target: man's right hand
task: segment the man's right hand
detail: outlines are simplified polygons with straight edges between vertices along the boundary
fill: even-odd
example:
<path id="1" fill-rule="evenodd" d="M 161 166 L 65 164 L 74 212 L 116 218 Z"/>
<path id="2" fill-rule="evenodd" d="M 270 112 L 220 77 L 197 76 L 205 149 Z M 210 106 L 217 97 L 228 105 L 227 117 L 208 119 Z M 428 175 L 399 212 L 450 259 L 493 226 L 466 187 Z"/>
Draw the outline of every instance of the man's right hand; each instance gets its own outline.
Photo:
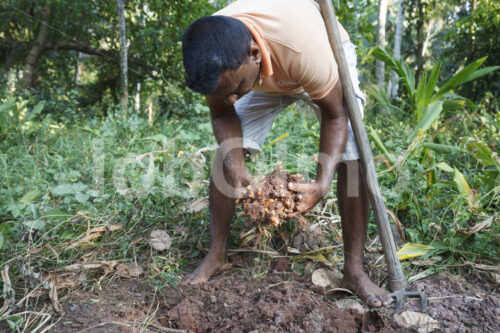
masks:
<path id="1" fill-rule="evenodd" d="M 242 191 L 246 186 L 250 185 L 252 178 L 251 176 L 245 169 L 241 170 L 229 169 L 229 175 L 231 178 L 232 184 L 234 184 L 235 192 L 235 196 L 236 198 L 240 197 L 240 195 Z"/>

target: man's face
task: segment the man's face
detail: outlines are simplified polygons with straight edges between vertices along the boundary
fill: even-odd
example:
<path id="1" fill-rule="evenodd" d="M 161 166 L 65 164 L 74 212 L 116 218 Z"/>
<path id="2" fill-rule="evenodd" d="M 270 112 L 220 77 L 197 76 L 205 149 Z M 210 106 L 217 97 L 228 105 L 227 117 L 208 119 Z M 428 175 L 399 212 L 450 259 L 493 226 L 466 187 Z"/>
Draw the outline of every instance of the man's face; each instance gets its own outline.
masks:
<path id="1" fill-rule="evenodd" d="M 212 96 L 223 97 L 227 105 L 234 105 L 235 102 L 244 95 L 251 91 L 254 86 L 259 79 L 260 73 L 260 61 L 261 63 L 260 50 L 253 40 L 250 49 L 250 55 L 247 62 L 242 64 L 237 70 L 227 70 L 222 73 L 219 79 L 219 83 L 215 91 L 211 94 Z"/>

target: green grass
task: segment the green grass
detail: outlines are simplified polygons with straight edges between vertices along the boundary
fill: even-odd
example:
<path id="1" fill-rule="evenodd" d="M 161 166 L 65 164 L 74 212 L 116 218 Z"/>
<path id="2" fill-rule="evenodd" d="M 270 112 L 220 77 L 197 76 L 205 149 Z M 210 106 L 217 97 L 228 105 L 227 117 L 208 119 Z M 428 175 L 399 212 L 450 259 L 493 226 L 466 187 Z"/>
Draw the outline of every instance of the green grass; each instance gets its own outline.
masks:
<path id="1" fill-rule="evenodd" d="M 115 114 L 103 119 L 82 119 L 73 123 L 54 121 L 47 113 L 26 121 L 30 110 L 22 100 L 17 100 L 16 104 L 2 114 L 0 157 L 0 270 L 10 266 L 10 277 L 16 288 L 18 300 L 44 282 L 49 273 L 75 263 L 118 260 L 122 262 L 138 262 L 145 269 L 149 283 L 160 288 L 177 283 L 184 273 L 191 271 L 202 258 L 209 243 L 209 226 L 207 209 L 190 213 L 186 207 L 193 201 L 207 196 L 210 163 L 215 145 L 207 109 L 198 104 L 192 118 L 157 121 L 151 127 L 142 115 L 130 115 L 126 120 Z M 404 226 L 409 242 L 437 245 L 431 256 L 440 255 L 442 262 L 431 269 L 437 271 L 470 262 L 491 264 L 498 262 L 499 228 L 496 218 L 490 228 L 469 236 L 459 235 L 453 225 L 466 227 L 496 213 L 499 207 L 498 197 L 499 185 L 490 177 L 498 177 L 493 166 L 483 166 L 467 148 L 455 149 L 448 153 L 429 150 L 423 143 L 430 142 L 459 147 L 457 138 L 464 136 L 483 142 L 492 150 L 499 141 L 498 125 L 500 118 L 482 111 L 481 105 L 475 112 L 446 115 L 435 130 L 430 130 L 399 166 L 388 172 L 385 163 L 378 163 L 379 181 L 388 208 L 396 214 Z M 314 178 L 315 164 L 312 156 L 317 153 L 319 125 L 313 113 L 298 112 L 291 107 L 278 117 L 266 142 L 263 154 L 251 157 L 247 164 L 250 174 L 266 175 L 280 163 L 287 170 Z M 381 114 L 370 105 L 366 109 L 366 124 L 376 131 L 386 151 L 396 158 L 408 148 L 407 137 L 411 130 L 404 114 Z M 284 231 L 265 237 L 257 248 L 286 252 L 283 236 L 292 237 L 297 231 L 293 221 L 285 225 Z M 149 233 L 156 229 L 165 229 L 172 237 L 173 245 L 169 251 L 158 253 L 148 243 Z M 475 208 L 471 208 L 469 200 L 460 190 L 452 174 L 435 166 L 443 162 L 461 172 L 473 192 Z M 247 231 L 243 218 L 235 216 L 229 246 L 236 249 L 241 243 L 240 233 Z M 270 261 L 268 255 L 254 255 L 255 265 L 252 275 L 257 277 L 267 273 Z M 306 266 L 307 260 L 296 260 L 291 267 L 304 275 L 316 266 Z M 329 260 L 342 262 L 335 251 L 322 251 Z M 93 285 L 92 278 L 102 276 L 102 270 L 88 273 L 86 284 Z M 405 270 L 412 275 L 419 273 L 417 268 L 405 263 Z M 334 198 L 335 182 L 332 189 L 318 209 L 324 207 L 326 200 Z M 85 243 L 76 243 L 90 234 L 99 236 Z M 376 226 L 372 222 L 369 229 L 370 237 L 376 234 Z M 385 153 L 373 145 L 374 156 Z M 329 235 L 338 242 L 334 231 L 330 228 Z M 314 222 L 319 218 L 311 214 L 310 219 Z M 334 204 L 327 209 L 337 212 Z M 8 292 L 4 290 L 4 298 L 8 298 Z"/>

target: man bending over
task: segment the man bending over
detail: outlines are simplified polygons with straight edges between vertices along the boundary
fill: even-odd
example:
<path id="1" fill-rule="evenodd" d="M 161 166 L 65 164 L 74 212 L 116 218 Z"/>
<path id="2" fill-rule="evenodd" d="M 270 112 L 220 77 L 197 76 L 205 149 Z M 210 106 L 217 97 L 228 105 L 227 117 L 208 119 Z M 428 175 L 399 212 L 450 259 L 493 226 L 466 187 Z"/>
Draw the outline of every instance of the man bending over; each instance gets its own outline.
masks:
<path id="1" fill-rule="evenodd" d="M 342 223 L 345 259 L 343 284 L 369 305 L 377 307 L 388 304 L 391 300 L 390 295 L 372 282 L 363 270 L 362 260 L 367 228 L 369 205 L 357 148 L 349 120 L 344 109 L 342 89 L 335 60 L 329 42 L 326 29 L 318 5 L 312 0 L 239 0 L 211 16 L 198 19 L 189 26 L 183 37 L 183 53 L 188 87 L 205 95 L 210 110 L 214 134 L 219 145 L 212 171 L 209 194 L 211 244 L 209 252 L 194 272 L 184 278 L 184 283 L 195 284 L 207 281 L 227 261 L 226 246 L 236 198 L 241 188 L 249 184 L 251 179 L 245 168 L 244 151 L 259 153 L 276 116 L 289 105 L 298 100 L 304 100 L 312 106 L 321 121 L 319 155 L 315 182 L 290 184 L 289 189 L 301 194 L 303 198 L 298 207 L 300 212 L 306 212 L 313 208 L 329 189 L 336 170 L 338 175 L 338 199 Z M 357 76 L 355 48 L 345 30 L 340 26 L 342 41 L 360 107 L 364 101 Z"/>

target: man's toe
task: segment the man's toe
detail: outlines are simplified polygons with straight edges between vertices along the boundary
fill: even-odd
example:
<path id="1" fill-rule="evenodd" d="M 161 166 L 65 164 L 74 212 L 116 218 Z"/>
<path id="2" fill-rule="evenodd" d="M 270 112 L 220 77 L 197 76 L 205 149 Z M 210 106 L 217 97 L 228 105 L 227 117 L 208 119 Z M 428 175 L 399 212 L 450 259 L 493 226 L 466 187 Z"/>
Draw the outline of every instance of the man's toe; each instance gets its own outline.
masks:
<path id="1" fill-rule="evenodd" d="M 367 300 L 367 304 L 372 307 L 379 307 L 383 304 L 382 303 L 379 298 L 374 295 L 370 295 Z"/>

